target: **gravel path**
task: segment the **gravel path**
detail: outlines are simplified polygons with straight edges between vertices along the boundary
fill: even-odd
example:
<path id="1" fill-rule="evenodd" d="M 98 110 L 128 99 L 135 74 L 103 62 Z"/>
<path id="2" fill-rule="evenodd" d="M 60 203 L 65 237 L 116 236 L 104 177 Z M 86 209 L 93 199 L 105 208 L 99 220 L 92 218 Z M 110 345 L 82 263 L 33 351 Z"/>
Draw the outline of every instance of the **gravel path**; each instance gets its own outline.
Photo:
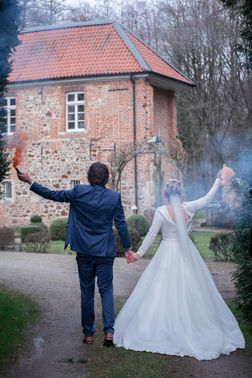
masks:
<path id="1" fill-rule="evenodd" d="M 31 344 L 21 349 L 19 360 L 14 363 L 7 377 L 12 378 L 29 378 L 88 377 L 88 372 L 84 363 L 80 363 L 86 359 L 90 351 L 86 345 L 82 344 L 82 337 L 80 323 L 80 294 L 77 269 L 74 255 L 46 254 L 40 254 L 13 252 L 0 252 L 0 282 L 12 289 L 17 289 L 31 296 L 38 304 L 41 310 L 41 316 L 38 324 L 30 330 Z M 249 354 L 244 351 L 237 351 L 228 356 L 224 356 L 212 361 L 198 361 L 192 358 L 181 358 L 170 356 L 171 363 L 176 365 L 176 370 L 171 377 L 195 377 L 204 378 L 219 377 L 236 378 L 252 376 L 252 366 Z M 137 263 L 127 265 L 123 258 L 117 258 L 114 267 L 114 295 L 125 297 L 129 295 L 149 260 L 144 258 Z M 231 263 L 216 263 L 212 261 L 207 263 L 218 288 L 225 299 L 234 297 L 235 292 L 231 277 L 235 265 Z M 100 308 L 99 299 L 96 292 L 97 314 L 100 318 Z M 78 363 L 65 363 L 72 359 Z"/>

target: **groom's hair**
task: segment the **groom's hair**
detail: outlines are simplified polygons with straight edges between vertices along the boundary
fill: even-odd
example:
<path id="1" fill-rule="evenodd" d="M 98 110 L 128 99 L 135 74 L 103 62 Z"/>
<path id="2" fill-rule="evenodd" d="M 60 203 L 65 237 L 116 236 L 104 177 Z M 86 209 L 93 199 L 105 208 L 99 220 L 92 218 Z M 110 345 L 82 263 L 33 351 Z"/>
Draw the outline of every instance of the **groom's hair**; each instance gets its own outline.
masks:
<path id="1" fill-rule="evenodd" d="M 88 180 L 90 184 L 90 185 L 95 186 L 95 185 L 104 186 L 107 184 L 109 177 L 109 172 L 108 167 L 104 164 L 100 162 L 95 162 L 89 167 L 88 174 Z"/>

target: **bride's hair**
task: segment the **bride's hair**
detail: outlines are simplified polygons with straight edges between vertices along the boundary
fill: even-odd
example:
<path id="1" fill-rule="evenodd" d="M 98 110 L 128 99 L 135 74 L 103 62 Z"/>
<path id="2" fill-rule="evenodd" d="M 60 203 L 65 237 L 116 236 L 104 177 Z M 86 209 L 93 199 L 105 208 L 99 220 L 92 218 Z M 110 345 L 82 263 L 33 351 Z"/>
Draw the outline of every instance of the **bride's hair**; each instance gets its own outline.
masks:
<path id="1" fill-rule="evenodd" d="M 164 189 L 164 194 L 168 201 L 170 201 L 170 196 L 173 195 L 178 195 L 181 199 L 182 195 L 182 186 L 179 180 L 175 179 L 168 179 Z"/>

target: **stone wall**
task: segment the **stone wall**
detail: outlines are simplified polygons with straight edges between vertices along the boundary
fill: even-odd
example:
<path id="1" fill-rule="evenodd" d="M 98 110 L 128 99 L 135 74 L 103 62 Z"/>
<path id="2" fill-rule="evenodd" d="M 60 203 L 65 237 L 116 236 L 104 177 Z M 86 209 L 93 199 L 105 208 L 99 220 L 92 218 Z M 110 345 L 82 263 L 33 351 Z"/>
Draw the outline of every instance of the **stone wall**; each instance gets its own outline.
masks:
<path id="1" fill-rule="evenodd" d="M 33 179 L 53 190 L 71 189 L 71 180 L 80 180 L 82 184 L 87 184 L 86 174 L 89 166 L 92 162 L 99 160 L 106 163 L 115 146 L 119 146 L 124 143 L 133 143 L 133 119 L 132 82 L 128 80 L 109 81 L 69 84 L 65 83 L 14 88 L 10 88 L 6 96 L 16 96 L 17 129 L 24 129 L 28 134 L 30 139 L 20 167 L 22 171 L 28 172 Z M 158 127 L 162 128 L 162 137 L 166 139 L 177 138 L 176 119 L 176 107 L 174 93 L 162 90 L 154 89 L 145 79 L 139 79 L 135 81 L 136 91 L 136 119 L 137 141 L 147 140 L 157 134 Z M 13 185 L 13 198 L 9 201 L 0 200 L 0 225 L 21 225 L 29 223 L 30 215 L 40 214 L 46 224 L 59 217 L 65 217 L 68 213 L 68 204 L 60 203 L 44 200 L 29 191 L 29 186 L 17 180 L 13 169 L 10 179 Z M 148 154 L 137 158 L 138 168 L 139 212 L 154 205 L 154 193 L 152 156 Z M 66 132 L 66 113 L 65 109 L 66 92 L 83 91 L 85 98 L 85 129 L 81 132 Z M 134 203 L 134 164 L 132 160 L 126 167 L 122 175 L 121 190 L 123 202 L 127 216 L 132 213 L 131 207 Z M 168 163 L 165 166 L 165 175 L 173 169 Z"/>

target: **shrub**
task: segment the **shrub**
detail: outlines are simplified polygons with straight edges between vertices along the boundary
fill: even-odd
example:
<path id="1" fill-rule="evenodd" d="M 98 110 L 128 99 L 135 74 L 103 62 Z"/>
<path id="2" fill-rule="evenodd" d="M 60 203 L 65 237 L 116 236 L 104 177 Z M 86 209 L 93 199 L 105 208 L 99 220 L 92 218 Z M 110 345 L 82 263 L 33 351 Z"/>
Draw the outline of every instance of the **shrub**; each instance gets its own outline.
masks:
<path id="1" fill-rule="evenodd" d="M 1 229 L 0 227 L 0 249 L 2 250 L 14 244 L 14 231 L 10 228 L 6 227 L 2 227 Z"/>
<path id="2" fill-rule="evenodd" d="M 33 215 L 30 219 L 30 223 L 42 223 L 42 217 L 39 215 Z"/>
<path id="3" fill-rule="evenodd" d="M 234 276 L 235 283 L 237 294 L 237 299 L 239 306 L 249 321 L 252 321 L 252 216 L 251 218 L 252 210 L 252 195 L 251 191 L 252 185 L 252 161 L 250 160 L 247 165 L 243 165 L 249 170 L 248 182 L 244 180 L 238 189 L 238 195 L 242 200 L 239 208 L 237 212 L 235 231 L 234 250 L 237 266 Z"/>
<path id="4" fill-rule="evenodd" d="M 234 261 L 233 243 L 234 241 L 234 233 L 221 233 L 214 235 L 210 240 L 209 248 L 213 251 L 215 256 L 216 260 L 221 261 Z"/>
<path id="5" fill-rule="evenodd" d="M 48 231 L 47 229 L 43 229 L 38 232 L 33 232 L 26 235 L 24 240 L 25 244 L 25 250 L 29 252 L 39 252 L 46 253 L 47 251 L 50 239 L 49 236 Z"/>
<path id="6" fill-rule="evenodd" d="M 37 223 L 33 224 L 30 224 L 27 226 L 21 228 L 21 241 L 24 242 L 26 235 L 33 233 L 40 232 L 43 230 L 47 230 L 47 226 L 45 224 L 41 223 Z"/>
<path id="7" fill-rule="evenodd" d="M 147 220 L 143 215 L 136 214 L 131 216 L 127 219 L 127 223 L 128 227 L 134 229 L 138 231 L 141 236 L 145 236 L 147 233 L 150 227 L 150 226 Z"/>
<path id="8" fill-rule="evenodd" d="M 68 219 L 69 218 L 59 218 L 52 222 L 49 228 L 49 232 L 51 240 L 65 240 L 67 223 Z"/>
<path id="9" fill-rule="evenodd" d="M 130 238 L 131 242 L 131 246 L 134 251 L 136 251 L 140 245 L 141 243 L 141 237 L 140 233 L 136 230 L 131 228 L 128 228 Z M 120 238 L 116 228 L 113 228 L 114 235 L 115 247 L 117 255 L 117 257 L 124 257 L 124 250 L 121 244 Z"/>

